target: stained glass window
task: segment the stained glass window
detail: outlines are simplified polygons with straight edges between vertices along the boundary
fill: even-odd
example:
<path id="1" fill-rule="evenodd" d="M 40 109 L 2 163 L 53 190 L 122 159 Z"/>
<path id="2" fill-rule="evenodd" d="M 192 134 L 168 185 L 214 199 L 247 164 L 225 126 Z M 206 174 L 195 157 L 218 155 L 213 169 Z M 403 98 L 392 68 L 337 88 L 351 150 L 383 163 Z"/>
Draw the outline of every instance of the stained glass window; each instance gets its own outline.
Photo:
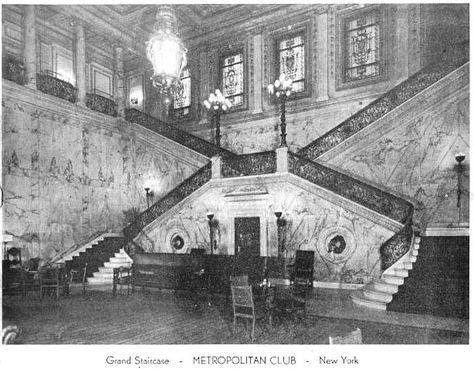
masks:
<path id="1" fill-rule="evenodd" d="M 293 80 L 293 92 L 302 92 L 305 88 L 305 49 L 304 38 L 302 33 L 278 42 L 279 71 L 278 75 L 283 73 L 291 79 Z"/>
<path id="2" fill-rule="evenodd" d="M 378 10 L 353 18 L 347 19 L 345 23 L 345 57 L 344 80 L 346 82 L 355 81 L 378 76 L 380 75 L 380 19 Z"/>
<path id="3" fill-rule="evenodd" d="M 173 105 L 174 109 L 174 115 L 178 118 L 186 116 L 190 113 L 191 99 L 191 76 L 188 68 L 184 69 L 181 75 L 181 83 L 180 87 L 176 91 L 174 97 L 174 101 Z"/>
<path id="4" fill-rule="evenodd" d="M 230 100 L 233 106 L 243 105 L 244 101 L 244 74 L 243 53 L 239 53 L 223 58 L 221 73 L 222 83 L 222 91 L 224 96 Z"/>

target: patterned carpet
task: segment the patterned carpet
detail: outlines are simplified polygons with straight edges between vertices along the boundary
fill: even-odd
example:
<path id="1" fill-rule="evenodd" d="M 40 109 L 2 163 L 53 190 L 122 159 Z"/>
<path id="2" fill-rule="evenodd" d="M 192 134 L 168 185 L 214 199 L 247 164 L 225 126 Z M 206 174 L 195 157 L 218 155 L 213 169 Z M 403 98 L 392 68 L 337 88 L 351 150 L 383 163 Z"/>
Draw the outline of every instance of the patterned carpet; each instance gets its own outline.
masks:
<path id="1" fill-rule="evenodd" d="M 265 344 L 328 344 L 328 336 L 345 334 L 358 327 L 362 329 L 363 343 L 370 344 L 468 344 L 468 333 L 418 328 L 346 319 L 323 318 L 315 316 L 291 319 L 287 317 L 276 319 L 271 328 L 263 322 L 257 324 L 255 341 L 251 342 L 247 328 L 244 323 L 238 324 L 235 335 L 232 334 L 232 317 L 231 302 L 221 297 L 213 297 L 211 302 L 206 296 L 190 296 L 185 293 L 175 294 L 170 292 L 146 291 L 127 296 L 123 295 L 112 297 L 111 293 L 99 292 L 89 292 L 85 298 L 80 295 L 64 297 L 57 301 L 52 298 L 47 298 L 42 301 L 32 295 L 24 299 L 19 296 L 3 298 L 3 324 L 16 324 L 21 328 L 21 333 L 16 342 L 20 344 L 244 344 L 248 343 Z"/>

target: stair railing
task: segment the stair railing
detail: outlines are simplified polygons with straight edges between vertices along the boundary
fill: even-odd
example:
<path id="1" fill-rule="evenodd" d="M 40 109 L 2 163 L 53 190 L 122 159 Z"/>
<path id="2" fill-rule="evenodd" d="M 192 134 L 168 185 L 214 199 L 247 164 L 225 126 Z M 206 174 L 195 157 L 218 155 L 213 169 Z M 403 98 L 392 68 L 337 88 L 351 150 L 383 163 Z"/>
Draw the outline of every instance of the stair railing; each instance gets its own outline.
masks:
<path id="1" fill-rule="evenodd" d="M 211 180 L 211 163 L 206 164 L 206 165 L 189 177 L 150 207 L 143 212 L 131 223 L 123 230 L 124 235 L 129 241 L 134 239 L 146 225 L 150 223 L 183 200 L 206 183 Z"/>
<path id="2" fill-rule="evenodd" d="M 80 242 L 82 243 L 75 244 L 70 247 L 65 249 L 54 256 L 50 261 L 50 263 L 54 263 L 60 260 L 67 255 L 76 251 L 80 249 L 85 245 L 86 245 L 91 242 L 92 242 L 96 239 L 100 238 L 103 234 L 107 233 L 106 229 L 101 231 L 97 231 L 95 232 L 86 239 L 85 242 Z"/>
<path id="3" fill-rule="evenodd" d="M 422 69 L 350 117 L 309 144 L 298 151 L 299 155 L 315 160 L 326 152 L 345 141 L 359 131 L 373 123 L 391 111 L 464 64 L 469 60 L 469 53 L 464 50 L 468 47 L 464 44 L 461 44 L 454 47 L 442 55 L 439 60 Z"/>
<path id="4" fill-rule="evenodd" d="M 411 217 L 413 213 L 413 205 L 409 202 L 399 197 L 337 171 L 322 165 L 302 156 L 289 152 L 288 157 L 289 162 L 288 165 L 289 172 L 338 194 L 380 214 L 384 215 L 400 223 L 405 224 Z"/>
<path id="5" fill-rule="evenodd" d="M 178 128 L 175 127 L 136 109 L 130 108 L 132 109 L 126 109 L 126 115 L 125 119 L 130 122 L 138 124 L 174 141 L 195 151 L 210 158 L 211 157 L 218 155 L 225 157 L 232 156 L 236 156 L 236 154 L 224 149 L 218 147 L 212 143 Z"/>

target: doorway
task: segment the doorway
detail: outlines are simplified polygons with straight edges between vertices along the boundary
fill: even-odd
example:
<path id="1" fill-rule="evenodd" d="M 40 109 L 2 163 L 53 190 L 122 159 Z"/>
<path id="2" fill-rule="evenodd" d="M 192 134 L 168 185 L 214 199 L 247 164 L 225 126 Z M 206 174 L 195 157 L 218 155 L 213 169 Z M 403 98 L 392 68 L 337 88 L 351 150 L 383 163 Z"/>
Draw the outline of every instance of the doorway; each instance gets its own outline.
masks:
<path id="1" fill-rule="evenodd" d="M 258 279 L 260 272 L 260 217 L 239 217 L 234 219 L 234 223 L 235 257 L 236 255 L 233 274 L 248 274 L 250 280 Z"/>

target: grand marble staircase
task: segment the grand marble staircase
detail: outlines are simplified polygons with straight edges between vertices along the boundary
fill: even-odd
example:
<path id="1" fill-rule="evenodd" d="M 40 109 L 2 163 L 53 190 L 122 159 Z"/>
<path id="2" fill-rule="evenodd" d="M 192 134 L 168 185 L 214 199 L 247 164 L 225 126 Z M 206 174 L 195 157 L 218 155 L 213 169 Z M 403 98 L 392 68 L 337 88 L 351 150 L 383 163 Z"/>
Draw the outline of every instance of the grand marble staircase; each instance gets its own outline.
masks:
<path id="1" fill-rule="evenodd" d="M 353 295 L 354 302 L 364 305 L 381 309 L 391 300 L 391 296 L 403 282 L 417 256 L 417 241 L 416 237 L 410 249 L 410 241 L 412 237 L 411 223 L 414 207 L 404 199 L 332 169 L 316 161 L 319 157 L 370 125 L 375 123 L 388 113 L 415 96 L 467 62 L 465 54 L 457 57 L 445 58 L 421 70 L 330 131 L 302 149 L 297 154 L 289 153 L 288 166 L 290 172 L 371 209 L 404 225 L 403 229 L 381 248 L 385 271 L 380 279 L 372 281 L 358 294 Z M 218 148 L 211 143 L 162 122 L 137 110 L 129 109 L 126 117 L 131 123 L 139 124 L 160 134 L 209 158 L 220 154 L 223 161 L 222 172 L 240 176 L 273 173 L 274 155 L 263 153 L 247 155 L 240 155 Z M 125 239 L 130 242 L 139 234 L 142 229 L 210 181 L 212 176 L 211 163 L 208 163 L 142 213 L 128 226 L 123 231 Z M 110 278 L 110 269 L 118 259 L 110 260 L 101 269 L 97 268 L 97 281 Z M 120 255 L 111 257 L 121 259 Z M 126 257 L 122 262 L 127 263 Z"/>
<path id="2" fill-rule="evenodd" d="M 127 266 L 131 266 L 131 260 L 124 251 L 125 239 L 121 234 L 103 234 L 79 248 L 75 249 L 64 255 L 60 259 L 55 262 L 60 263 L 65 263 L 67 270 L 81 270 L 87 263 L 87 274 L 86 272 L 87 282 L 91 285 L 95 285 L 112 286 L 112 280 L 111 275 L 114 267 Z"/>
<path id="3" fill-rule="evenodd" d="M 422 239 L 418 236 L 414 236 L 412 242 L 410 249 L 411 250 L 390 267 L 384 271 L 381 277 L 371 281 L 361 289 L 351 294 L 351 298 L 354 303 L 358 305 L 380 310 L 387 310 L 387 304 L 391 302 L 394 296 L 398 291 L 400 285 L 403 285 L 405 278 L 408 277 L 409 273 L 417 259 L 420 241 Z"/>
<path id="4" fill-rule="evenodd" d="M 97 271 L 93 272 L 93 276 L 87 278 L 87 282 L 88 282 L 90 286 L 97 287 L 111 288 L 113 284 L 113 269 L 122 267 L 127 268 L 131 267 L 133 261 L 123 248 L 119 250 L 121 251 L 115 253 L 114 256 L 110 257 L 108 261 L 104 262 L 103 266 L 99 267 Z"/>

